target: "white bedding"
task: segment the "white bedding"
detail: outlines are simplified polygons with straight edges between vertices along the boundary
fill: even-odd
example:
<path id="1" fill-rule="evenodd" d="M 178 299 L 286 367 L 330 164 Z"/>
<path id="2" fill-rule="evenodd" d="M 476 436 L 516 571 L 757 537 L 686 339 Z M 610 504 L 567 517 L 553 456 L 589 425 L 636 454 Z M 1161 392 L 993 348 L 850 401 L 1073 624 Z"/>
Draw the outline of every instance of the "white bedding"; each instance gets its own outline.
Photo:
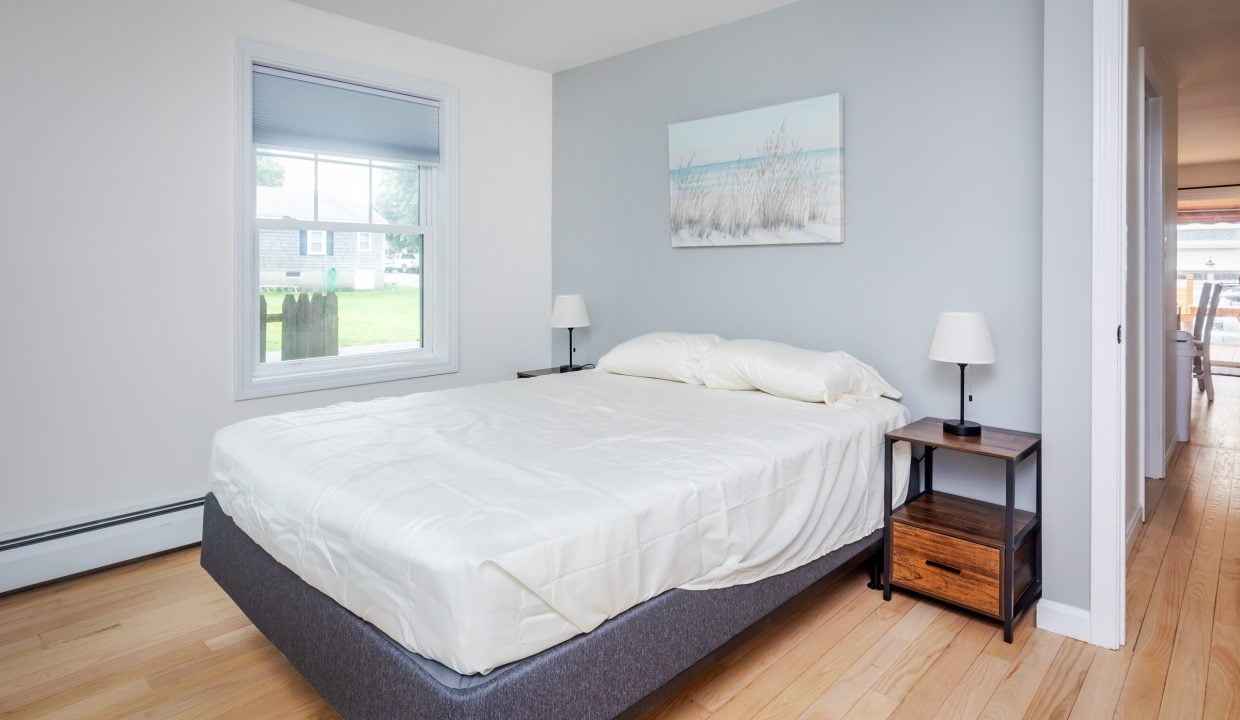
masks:
<path id="1" fill-rule="evenodd" d="M 585 371 L 362 402 L 252 419 L 224 428 L 215 437 L 209 484 L 225 512 L 268 553 L 307 582 L 411 650 L 466 674 L 481 673 L 553 646 L 669 588 L 709 589 L 756 581 L 796 568 L 882 527 L 882 434 L 909 421 L 908 410 L 890 399 L 860 400 L 855 407 L 833 408 L 746 391 L 734 392 L 660 380 Z M 895 497 L 903 497 L 907 484 L 908 448 L 897 446 Z"/>

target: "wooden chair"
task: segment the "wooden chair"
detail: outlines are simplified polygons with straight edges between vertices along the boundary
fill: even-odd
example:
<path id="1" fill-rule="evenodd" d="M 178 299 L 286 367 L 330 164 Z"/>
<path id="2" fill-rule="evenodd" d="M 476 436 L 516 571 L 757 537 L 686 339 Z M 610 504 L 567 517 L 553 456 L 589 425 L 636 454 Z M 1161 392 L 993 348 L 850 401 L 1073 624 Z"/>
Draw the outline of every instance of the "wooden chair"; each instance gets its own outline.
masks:
<path id="1" fill-rule="evenodd" d="M 1201 325 L 1201 339 L 1194 338 L 1194 374 L 1198 381 L 1199 389 L 1206 392 L 1208 402 L 1212 403 L 1214 399 L 1214 390 L 1212 380 L 1212 370 L 1210 360 L 1210 350 L 1212 333 L 1222 289 L 1222 284 L 1215 284 L 1210 292 L 1207 305 L 1204 288 L 1202 302 L 1198 307 L 1197 316 L 1194 325 L 1194 329 Z M 1203 309 L 1205 310 L 1203 323 Z"/>
<path id="2" fill-rule="evenodd" d="M 1202 339 L 1202 333 L 1213 287 L 1212 282 L 1202 282 L 1200 296 L 1194 310 L 1192 330 L 1192 341 L 1198 345 Z M 1201 379 L 1202 366 L 1200 354 L 1195 351 L 1192 364 L 1194 377 L 1198 379 L 1199 387 L 1204 385 Z"/>
<path id="3" fill-rule="evenodd" d="M 1200 297 L 1196 307 L 1192 336 L 1194 341 L 1201 341 L 1206 311 L 1209 305 L 1213 287 L 1212 283 L 1208 282 L 1202 283 Z"/>

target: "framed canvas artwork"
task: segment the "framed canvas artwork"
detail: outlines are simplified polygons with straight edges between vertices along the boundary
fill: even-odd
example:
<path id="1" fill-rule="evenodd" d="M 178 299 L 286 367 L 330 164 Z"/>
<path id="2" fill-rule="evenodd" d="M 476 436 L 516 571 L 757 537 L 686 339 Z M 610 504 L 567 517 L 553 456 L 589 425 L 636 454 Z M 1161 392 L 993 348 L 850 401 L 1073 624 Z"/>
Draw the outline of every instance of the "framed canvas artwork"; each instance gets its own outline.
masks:
<path id="1" fill-rule="evenodd" d="M 669 125 L 670 234 L 673 247 L 825 243 L 842 243 L 843 152 L 841 98 L 838 93 L 788 103 Z"/>

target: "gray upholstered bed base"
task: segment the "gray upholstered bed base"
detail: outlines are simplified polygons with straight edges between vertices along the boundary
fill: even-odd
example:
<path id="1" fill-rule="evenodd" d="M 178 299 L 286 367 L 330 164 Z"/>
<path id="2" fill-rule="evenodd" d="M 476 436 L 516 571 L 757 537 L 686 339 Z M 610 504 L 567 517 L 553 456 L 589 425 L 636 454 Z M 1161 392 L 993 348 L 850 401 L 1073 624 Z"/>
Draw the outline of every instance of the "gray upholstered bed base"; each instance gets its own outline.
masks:
<path id="1" fill-rule="evenodd" d="M 410 652 L 303 581 L 260 548 L 224 514 L 213 495 L 206 497 L 201 564 L 258 627 L 335 710 L 346 718 L 457 720 L 466 718 L 486 720 L 610 718 L 651 703 L 657 691 L 671 681 L 684 681 L 704 659 L 773 611 L 819 581 L 831 582 L 881 549 L 881 530 L 791 572 L 751 584 L 706 591 L 670 590 L 627 611 L 589 632 L 484 676 L 467 678 Z"/>

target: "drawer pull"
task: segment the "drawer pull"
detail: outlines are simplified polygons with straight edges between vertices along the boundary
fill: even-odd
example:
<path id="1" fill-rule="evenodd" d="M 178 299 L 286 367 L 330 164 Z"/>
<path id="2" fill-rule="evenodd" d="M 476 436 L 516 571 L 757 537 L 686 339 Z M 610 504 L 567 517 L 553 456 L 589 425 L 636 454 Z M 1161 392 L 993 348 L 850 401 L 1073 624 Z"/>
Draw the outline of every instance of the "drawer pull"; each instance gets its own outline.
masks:
<path id="1" fill-rule="evenodd" d="M 954 567 L 932 560 L 925 560 L 925 565 L 947 571 L 956 574 L 962 573 L 961 569 Z"/>

